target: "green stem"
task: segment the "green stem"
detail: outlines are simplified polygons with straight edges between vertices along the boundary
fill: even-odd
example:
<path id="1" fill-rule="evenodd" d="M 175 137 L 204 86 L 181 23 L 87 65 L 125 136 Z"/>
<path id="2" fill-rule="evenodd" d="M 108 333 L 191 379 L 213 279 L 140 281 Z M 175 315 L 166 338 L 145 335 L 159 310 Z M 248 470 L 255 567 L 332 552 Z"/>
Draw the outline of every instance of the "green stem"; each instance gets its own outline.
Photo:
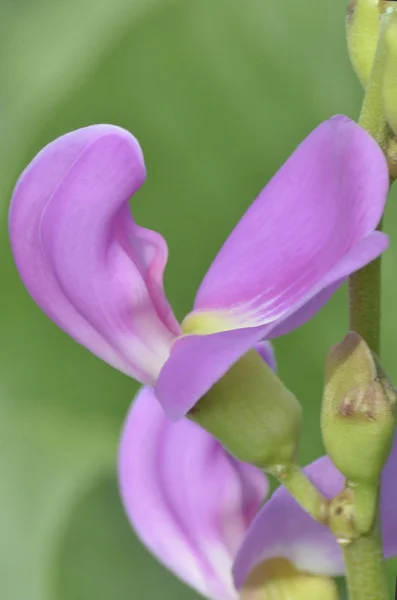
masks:
<path id="1" fill-rule="evenodd" d="M 289 465 L 288 467 L 280 466 L 266 471 L 277 478 L 281 485 L 285 487 L 306 512 L 312 516 L 317 521 L 323 523 L 327 523 L 328 513 L 328 500 L 322 495 L 305 474 L 298 465 Z"/>
<path id="2" fill-rule="evenodd" d="M 381 258 L 379 258 L 351 276 L 349 280 L 349 326 L 351 330 L 355 331 L 363 337 L 373 351 L 378 355 L 380 350 L 380 323 L 381 313 L 380 298 L 381 276 Z M 388 15 L 383 15 L 381 27 L 377 49 L 360 116 L 359 123 L 379 144 L 384 152 L 387 153 L 390 130 L 383 113 L 382 104 L 382 84 L 387 48 L 384 34 Z M 381 231 L 382 221 L 377 228 Z"/>
<path id="3" fill-rule="evenodd" d="M 363 337 L 374 352 L 379 356 L 380 348 L 380 326 L 381 310 L 380 299 L 381 277 L 381 258 L 379 258 L 351 276 L 349 280 L 349 326 L 351 330 L 355 331 Z M 359 123 L 378 143 L 386 155 L 391 133 L 383 113 L 382 88 L 384 69 L 388 51 L 385 37 L 386 25 L 392 16 L 384 14 L 382 18 L 378 44 L 370 78 L 367 87 L 360 116 Z M 382 230 L 382 220 L 377 229 Z"/>
<path id="4" fill-rule="evenodd" d="M 381 542 L 379 531 L 379 525 L 377 522 L 368 535 L 363 535 L 350 543 L 342 547 L 346 569 L 346 573 L 349 596 L 349 600 L 385 600 L 389 597 L 388 592 L 387 581 L 384 566 Z"/>
<path id="5" fill-rule="evenodd" d="M 379 356 L 380 352 L 380 332 L 381 310 L 381 257 L 380 257 L 362 269 L 352 274 L 349 279 L 349 328 L 363 337 L 373 352 Z M 382 221 L 377 229 L 381 230 Z"/>
<path id="6" fill-rule="evenodd" d="M 379 512 L 377 508 L 378 517 L 369 532 L 342 546 L 346 570 L 346 574 L 350 600 L 387 600 L 388 596 L 387 581 L 383 556 Z M 373 352 L 380 355 L 381 293 L 381 257 L 349 277 L 349 321 L 350 329 L 355 331 L 363 337 Z M 359 124 L 370 133 L 379 144 L 387 158 L 391 134 L 383 109 L 383 76 L 388 52 L 386 36 L 386 27 L 393 17 L 388 10 L 382 17 L 377 49 L 360 117 Z M 377 229 L 382 229 L 382 221 Z"/>

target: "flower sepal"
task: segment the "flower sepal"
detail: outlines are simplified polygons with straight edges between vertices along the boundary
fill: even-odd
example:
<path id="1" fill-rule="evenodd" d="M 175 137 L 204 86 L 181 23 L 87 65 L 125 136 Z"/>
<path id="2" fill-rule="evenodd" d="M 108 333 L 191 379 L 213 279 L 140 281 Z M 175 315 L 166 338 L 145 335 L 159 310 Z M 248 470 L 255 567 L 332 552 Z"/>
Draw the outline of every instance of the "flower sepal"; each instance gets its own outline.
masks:
<path id="1" fill-rule="evenodd" d="M 189 418 L 198 423 L 222 443 L 228 451 L 238 459 L 266 470 L 282 465 L 289 465 L 295 461 L 299 441 L 301 422 L 301 405 L 295 397 L 285 386 L 256 350 L 251 350 L 231 367 L 224 377 L 218 381 L 188 414 Z"/>

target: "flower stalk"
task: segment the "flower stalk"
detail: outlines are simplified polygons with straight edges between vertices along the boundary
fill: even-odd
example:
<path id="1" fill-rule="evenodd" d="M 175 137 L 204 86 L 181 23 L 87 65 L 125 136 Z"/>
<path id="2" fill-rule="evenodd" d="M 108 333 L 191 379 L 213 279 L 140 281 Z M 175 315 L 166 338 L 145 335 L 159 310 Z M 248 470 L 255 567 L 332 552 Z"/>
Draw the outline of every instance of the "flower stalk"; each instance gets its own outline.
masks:
<path id="1" fill-rule="evenodd" d="M 341 542 L 345 565 L 348 591 L 350 600 L 386 600 L 389 596 L 382 547 L 379 504 L 380 494 L 370 494 L 372 504 L 375 497 L 378 506 L 371 506 L 371 514 L 375 510 L 376 517 L 368 533 L 359 536 L 352 540 Z M 386 119 L 383 104 L 385 66 L 388 52 L 386 34 L 390 23 L 396 19 L 397 11 L 395 6 L 388 6 L 387 10 L 380 16 L 380 27 L 377 48 L 359 120 L 359 124 L 370 133 L 379 144 L 389 162 L 390 178 L 391 184 L 394 179 L 389 149 L 393 146 L 393 133 Z M 380 356 L 381 292 L 381 260 L 380 257 L 349 277 L 349 328 L 361 335 L 373 352 Z M 373 484 L 375 489 L 379 487 L 379 480 Z M 382 219 L 377 229 L 382 230 Z"/>
<path id="2" fill-rule="evenodd" d="M 381 259 L 379 258 L 374 261 L 359 271 L 350 276 L 348 284 L 349 294 L 349 329 L 358 333 L 365 339 L 372 351 L 379 355 L 380 347 L 381 294 Z M 381 230 L 382 221 L 377 229 Z"/>
<path id="3" fill-rule="evenodd" d="M 369 533 L 359 537 L 352 542 L 342 546 L 343 553 L 346 569 L 346 574 L 349 596 L 349 600 L 387 600 L 389 597 L 386 577 L 385 575 L 384 564 L 379 526 L 379 520 L 377 520 Z"/>
<path id="4" fill-rule="evenodd" d="M 380 349 L 381 294 L 381 259 L 380 257 L 349 277 L 349 329 L 355 331 L 365 339 L 372 351 L 379 355 Z M 384 69 L 387 56 L 387 46 L 385 35 L 388 25 L 396 11 L 384 13 L 381 17 L 381 24 L 376 52 L 370 77 L 368 83 L 359 120 L 359 124 L 377 141 L 387 157 L 389 145 L 392 140 L 392 132 L 384 115 L 382 98 Z M 382 231 L 382 219 L 378 226 L 378 230 Z"/>
<path id="5" fill-rule="evenodd" d="M 326 524 L 328 517 L 328 506 L 329 502 L 320 492 L 298 465 L 293 464 L 287 467 L 280 467 L 266 470 L 268 473 L 276 477 L 281 485 L 283 485 L 306 512 L 314 519 L 320 523 Z"/>

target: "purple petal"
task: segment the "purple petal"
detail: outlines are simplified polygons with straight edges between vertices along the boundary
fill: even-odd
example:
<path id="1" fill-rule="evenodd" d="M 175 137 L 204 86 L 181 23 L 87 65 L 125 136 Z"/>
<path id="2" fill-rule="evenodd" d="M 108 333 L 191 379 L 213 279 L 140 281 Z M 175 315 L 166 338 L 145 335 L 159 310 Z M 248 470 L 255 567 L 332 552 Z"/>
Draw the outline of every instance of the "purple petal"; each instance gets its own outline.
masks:
<path id="1" fill-rule="evenodd" d="M 240 588 L 254 568 L 267 559 L 281 557 L 288 559 L 299 569 L 314 574 L 335 576 L 344 574 L 343 557 L 337 541 L 327 528 L 313 520 L 296 502 L 285 488 L 280 487 L 260 511 L 249 528 L 237 555 L 233 569 L 236 586 Z M 397 439 L 382 475 L 381 498 L 382 531 L 384 552 L 386 559 L 397 555 L 397 481 L 396 477 L 397 465 Z M 331 498 L 338 494 L 344 487 L 344 478 L 334 466 L 328 457 L 324 456 L 308 466 L 304 470 L 316 486 L 326 497 Z"/>
<path id="2" fill-rule="evenodd" d="M 193 312 L 220 311 L 220 315 L 235 321 L 235 326 L 259 326 L 267 324 L 269 332 L 288 318 L 289 322 L 282 327 L 283 333 L 297 326 L 291 315 L 301 308 L 300 324 L 318 310 L 334 290 L 351 272 L 360 268 L 378 256 L 387 247 L 387 238 L 380 233 L 373 237 L 373 233 L 383 213 L 388 187 L 388 171 L 386 161 L 379 147 L 369 134 L 344 116 L 337 116 L 323 123 L 306 138 L 264 189 L 226 241 L 203 281 L 197 295 Z M 307 302 L 311 302 L 311 311 L 303 308 Z M 318 294 L 318 301 L 311 301 Z"/>
<path id="3" fill-rule="evenodd" d="M 389 457 L 382 474 L 381 497 L 381 515 L 382 533 L 384 553 L 386 558 L 397 556 L 397 476 L 397 439 L 396 437 L 392 451 Z"/>
<path id="4" fill-rule="evenodd" d="M 340 287 L 350 274 L 358 270 L 376 258 L 387 249 L 389 241 L 388 236 L 381 232 L 375 231 L 360 242 L 349 252 L 342 259 L 307 295 L 280 319 L 269 325 L 265 333 L 267 337 L 272 339 L 285 334 L 299 327 L 310 319 L 325 305 L 336 290 Z"/>
<path id="5" fill-rule="evenodd" d="M 108 125 L 97 125 L 75 131 L 59 138 L 44 148 L 23 172 L 13 194 L 10 216 L 10 237 L 17 267 L 28 291 L 43 311 L 76 340 L 117 368 L 143 381 L 153 381 L 168 356 L 172 341 L 179 330 L 163 292 L 162 277 L 167 258 L 167 247 L 161 235 L 137 226 L 130 215 L 128 201 L 144 182 L 146 173 L 141 149 L 136 139 L 124 129 Z"/>
<path id="6" fill-rule="evenodd" d="M 171 354 L 161 371 L 155 387 L 156 395 L 168 417 L 174 420 L 182 418 L 208 391 L 229 369 L 233 364 L 251 348 L 264 338 L 264 328 L 257 327 L 232 330 L 208 335 L 186 335 L 176 341 L 172 348 Z"/>
<path id="7" fill-rule="evenodd" d="M 161 371 L 155 387 L 156 395 L 168 417 L 176 421 L 182 418 L 196 403 L 229 369 L 236 361 L 253 347 L 255 348 L 272 369 L 276 369 L 276 361 L 271 344 L 263 340 L 263 328 L 246 328 L 205 335 L 188 335 L 180 337 L 173 345 L 171 354 Z"/>
<path id="8" fill-rule="evenodd" d="M 121 494 L 127 514 L 138 535 L 155 556 L 183 580 L 207 597 L 217 600 L 237 600 L 238 596 L 231 579 L 232 560 L 248 525 L 267 493 L 267 480 L 260 471 L 251 466 L 240 463 L 227 454 L 220 444 L 199 426 L 187 420 L 174 424 L 164 414 L 151 388 L 142 388 L 131 409 L 125 424 L 120 447 L 119 474 Z"/>
<path id="9" fill-rule="evenodd" d="M 270 366 L 272 370 L 277 371 L 277 364 L 274 349 L 270 341 L 263 340 L 254 345 L 256 350 L 266 363 Z"/>

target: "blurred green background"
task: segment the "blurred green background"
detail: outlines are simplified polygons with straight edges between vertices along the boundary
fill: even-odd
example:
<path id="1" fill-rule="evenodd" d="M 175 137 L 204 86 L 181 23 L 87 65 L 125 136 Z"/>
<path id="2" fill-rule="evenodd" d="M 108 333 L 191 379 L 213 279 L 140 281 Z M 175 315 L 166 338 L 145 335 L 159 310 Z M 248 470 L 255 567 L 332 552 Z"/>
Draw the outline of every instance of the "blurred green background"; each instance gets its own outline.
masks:
<path id="1" fill-rule="evenodd" d="M 138 386 L 88 353 L 54 326 L 32 302 L 18 279 L 9 250 L 6 221 L 9 198 L 20 170 L 45 143 L 66 131 L 97 122 L 112 122 L 130 130 L 141 140 L 148 168 L 148 181 L 136 198 L 133 215 L 140 224 L 160 231 L 169 242 L 170 258 L 166 274 L 166 291 L 179 318 L 190 310 L 197 286 L 225 237 L 269 178 L 312 127 L 338 112 L 357 118 L 362 93 L 347 59 L 344 32 L 345 0 L 286 2 L 263 0 L 0 0 L 0 165 L 1 222 L 0 469 L 0 597 L 5 600 L 150 600 L 154 598 L 194 600 L 197 596 L 156 563 L 136 539 L 123 514 L 117 492 L 115 469 L 118 439 L 124 416 Z M 319 430 L 319 417 L 323 360 L 328 347 L 342 338 L 347 328 L 346 291 L 342 290 L 311 323 L 275 343 L 281 375 L 303 403 L 305 418 L 301 452 L 305 464 L 323 453 Z M 397 244 L 393 241 L 384 261 L 384 295 L 383 358 L 390 375 L 397 381 L 395 346 L 397 339 L 396 280 Z M 397 225 L 397 199 L 392 197 L 387 211 L 386 230 L 392 234 Z M 391 564 L 390 577 L 393 582 L 396 565 Z"/>

